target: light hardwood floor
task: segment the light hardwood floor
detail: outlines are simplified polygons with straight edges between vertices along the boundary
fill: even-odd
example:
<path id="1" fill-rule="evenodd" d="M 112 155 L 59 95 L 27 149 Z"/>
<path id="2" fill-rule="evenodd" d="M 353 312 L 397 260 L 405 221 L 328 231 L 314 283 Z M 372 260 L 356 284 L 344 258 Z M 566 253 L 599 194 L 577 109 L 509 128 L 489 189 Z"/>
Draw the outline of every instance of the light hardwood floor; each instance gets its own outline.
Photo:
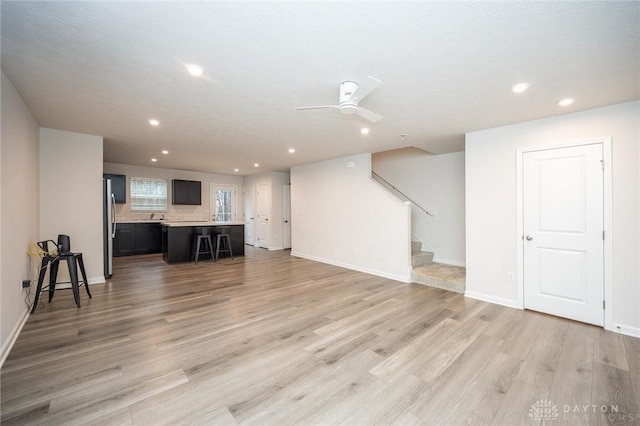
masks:
<path id="1" fill-rule="evenodd" d="M 289 251 L 271 252 L 247 247 L 247 257 L 194 264 L 165 265 L 157 254 L 116 259 L 114 277 L 105 285 L 92 285 L 93 299 L 89 300 L 82 288 L 82 308 L 76 310 L 70 291 L 57 291 L 52 303 L 38 308 L 28 321 L 1 371 L 2 424 L 115 424 L 119 425 L 232 424 L 284 425 L 289 424 L 505 424 L 640 424 L 640 340 L 608 332 L 599 328 L 533 312 L 515 310 L 470 299 L 459 294 L 414 284 L 407 284 L 289 256 Z"/>

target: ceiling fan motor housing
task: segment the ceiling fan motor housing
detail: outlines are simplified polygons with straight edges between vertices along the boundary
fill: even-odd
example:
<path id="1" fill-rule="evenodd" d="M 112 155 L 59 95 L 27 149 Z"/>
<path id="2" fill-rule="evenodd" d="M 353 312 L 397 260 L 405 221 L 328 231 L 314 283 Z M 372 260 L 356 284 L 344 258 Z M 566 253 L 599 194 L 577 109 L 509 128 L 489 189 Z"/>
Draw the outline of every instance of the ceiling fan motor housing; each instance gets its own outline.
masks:
<path id="1" fill-rule="evenodd" d="M 339 103 L 338 108 L 341 113 L 346 114 L 356 114 L 359 110 L 357 104 L 353 97 L 358 87 L 358 83 L 351 81 L 345 81 L 340 84 Z"/>

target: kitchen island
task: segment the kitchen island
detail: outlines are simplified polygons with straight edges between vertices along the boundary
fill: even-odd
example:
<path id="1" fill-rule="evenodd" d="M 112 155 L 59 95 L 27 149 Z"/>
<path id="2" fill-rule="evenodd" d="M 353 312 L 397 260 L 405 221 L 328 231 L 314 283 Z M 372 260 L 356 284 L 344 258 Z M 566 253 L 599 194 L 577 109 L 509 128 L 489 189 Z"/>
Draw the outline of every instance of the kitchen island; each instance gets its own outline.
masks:
<path id="1" fill-rule="evenodd" d="M 196 228 L 209 228 L 212 235 L 212 239 L 215 249 L 215 228 L 223 226 L 230 227 L 231 248 L 234 256 L 244 256 L 244 222 L 162 222 L 162 249 L 163 259 L 167 264 L 191 261 L 194 234 L 196 234 Z"/>

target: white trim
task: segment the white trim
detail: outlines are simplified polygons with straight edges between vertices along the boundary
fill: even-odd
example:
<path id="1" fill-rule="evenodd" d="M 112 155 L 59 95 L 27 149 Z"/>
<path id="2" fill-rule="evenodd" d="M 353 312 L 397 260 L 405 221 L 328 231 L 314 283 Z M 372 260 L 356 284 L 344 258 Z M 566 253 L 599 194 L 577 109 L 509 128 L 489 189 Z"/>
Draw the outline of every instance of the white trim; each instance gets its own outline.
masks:
<path id="1" fill-rule="evenodd" d="M 284 246 L 277 246 L 273 247 L 268 247 L 268 250 L 271 251 L 284 250 Z"/>
<path id="2" fill-rule="evenodd" d="M 29 308 L 26 308 L 23 314 L 12 330 L 5 342 L 2 346 L 0 353 L 0 368 L 2 367 L 5 361 L 20 333 L 26 322 L 29 317 Z"/>
<path id="3" fill-rule="evenodd" d="M 291 186 L 290 182 L 282 184 L 283 194 L 283 219 L 282 223 L 283 229 L 282 238 L 283 242 L 282 249 L 285 250 L 286 240 L 285 236 L 287 227 L 288 227 L 288 245 L 287 249 L 290 249 L 292 244 L 291 209 Z M 288 192 L 288 200 L 285 196 Z"/>
<path id="4" fill-rule="evenodd" d="M 488 295 L 481 293 L 472 292 L 467 290 L 464 294 L 464 296 L 474 299 L 496 304 L 508 307 L 522 310 L 523 308 L 518 305 L 518 301 L 510 299 L 507 299 L 499 297 Z"/>
<path id="5" fill-rule="evenodd" d="M 407 275 L 391 274 L 383 271 L 368 269 L 370 268 L 364 268 L 345 263 L 335 261 L 330 259 L 326 259 L 314 256 L 307 255 L 292 251 L 290 255 L 296 257 L 302 258 L 318 262 L 341 267 L 348 269 L 366 273 L 406 283 L 411 283 L 410 266 L 407 271 Z"/>
<path id="6" fill-rule="evenodd" d="M 448 259 L 443 259 L 439 258 L 436 256 L 434 256 L 434 260 L 432 260 L 436 263 L 444 264 L 453 266 L 464 267 L 466 268 L 466 262 L 464 261 L 460 261 Z"/>
<path id="7" fill-rule="evenodd" d="M 614 327 L 609 330 L 615 332 L 622 334 L 638 338 L 640 338 L 640 328 L 619 324 L 614 324 Z"/>
<path id="8" fill-rule="evenodd" d="M 242 212 L 243 222 L 245 225 L 245 230 L 244 243 L 254 247 L 258 247 L 255 233 L 256 233 L 255 221 L 256 197 L 256 184 L 250 185 L 243 185 L 243 189 L 242 206 L 243 204 Z M 253 212 L 254 219 L 250 219 L 254 222 L 251 230 L 251 238 L 252 244 L 247 243 L 247 239 L 246 226 L 248 220 L 246 212 L 246 193 L 248 188 L 253 188 L 253 199 L 251 200 Z"/>
<path id="9" fill-rule="evenodd" d="M 238 215 L 238 189 L 237 185 L 232 184 L 228 184 L 210 183 L 209 194 L 210 203 L 209 216 L 210 220 L 215 221 L 216 210 L 215 197 L 212 196 L 213 190 L 215 188 L 219 188 L 224 189 L 229 188 L 233 188 L 232 211 L 232 220 L 229 222 L 237 221 Z M 244 193 L 244 185 L 243 187 L 243 195 Z M 243 201 L 244 203 L 244 196 Z"/>
<path id="10" fill-rule="evenodd" d="M 604 314 L 604 329 L 615 331 L 614 317 L 613 278 L 613 222 L 612 215 L 613 211 L 612 186 L 612 138 L 603 138 L 603 158 L 604 162 L 603 181 L 603 225 L 605 234 L 604 243 L 604 299 L 606 306 Z M 640 337 L 640 332 L 634 336 Z"/>
<path id="11" fill-rule="evenodd" d="M 524 270 L 523 265 L 524 247 L 522 236 L 524 232 L 523 225 L 523 175 L 522 158 L 525 153 L 545 150 L 588 145 L 601 144 L 603 149 L 603 159 L 605 164 L 603 176 L 603 199 L 604 221 L 603 225 L 605 234 L 604 247 L 604 300 L 607 307 L 604 312 L 604 326 L 605 330 L 617 331 L 613 320 L 615 307 L 613 301 L 613 237 L 612 212 L 613 208 L 612 199 L 612 137 L 600 137 L 591 139 L 556 143 L 538 147 L 522 148 L 516 150 L 516 169 L 517 235 L 517 266 L 516 270 L 517 282 L 517 295 L 516 308 L 524 310 Z"/>

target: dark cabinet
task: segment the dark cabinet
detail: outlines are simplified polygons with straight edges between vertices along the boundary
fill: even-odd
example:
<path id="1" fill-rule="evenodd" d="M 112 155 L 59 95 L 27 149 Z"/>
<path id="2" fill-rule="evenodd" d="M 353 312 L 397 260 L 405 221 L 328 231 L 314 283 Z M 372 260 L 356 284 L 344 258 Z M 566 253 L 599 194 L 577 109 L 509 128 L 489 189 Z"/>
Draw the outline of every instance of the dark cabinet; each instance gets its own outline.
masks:
<path id="1" fill-rule="evenodd" d="M 135 239 L 135 250 L 137 254 L 150 253 L 160 253 L 162 250 L 162 226 L 158 223 L 142 223 L 136 224 Z"/>
<path id="2" fill-rule="evenodd" d="M 135 254 L 135 224 L 119 223 L 116 226 L 115 238 L 113 246 L 114 252 L 114 256 L 124 256 L 128 255 Z"/>
<path id="3" fill-rule="evenodd" d="M 103 174 L 103 178 L 111 180 L 111 190 L 114 195 L 116 203 L 122 204 L 126 203 L 126 175 L 114 174 Z"/>
<path id="4" fill-rule="evenodd" d="M 172 205 L 201 205 L 201 181 L 196 181 L 172 179 Z"/>
<path id="5" fill-rule="evenodd" d="M 190 226 L 172 226 L 164 225 L 162 231 L 162 250 L 163 260 L 167 263 L 175 263 L 191 261 L 191 255 L 194 249 L 194 236 L 196 231 L 196 227 Z M 231 246 L 234 256 L 244 256 L 244 225 L 228 225 L 230 229 Z M 216 243 L 216 239 L 214 234 L 216 226 L 211 227 L 207 226 L 211 231 L 214 247 Z"/>
<path id="6" fill-rule="evenodd" d="M 162 253 L 162 227 L 160 223 L 118 223 L 116 229 L 116 235 L 114 241 L 114 256 L 122 256 L 142 254 L 158 253 Z"/>

